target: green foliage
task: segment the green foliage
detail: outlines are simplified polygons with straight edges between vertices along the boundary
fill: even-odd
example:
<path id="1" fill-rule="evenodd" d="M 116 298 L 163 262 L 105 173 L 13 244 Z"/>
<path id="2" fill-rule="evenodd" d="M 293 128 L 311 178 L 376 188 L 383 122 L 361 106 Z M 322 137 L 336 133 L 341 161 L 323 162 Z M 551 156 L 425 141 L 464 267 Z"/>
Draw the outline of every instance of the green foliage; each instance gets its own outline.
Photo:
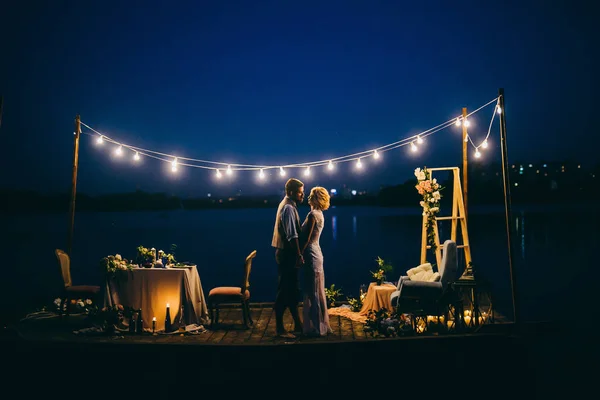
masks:
<path id="1" fill-rule="evenodd" d="M 340 297 L 343 295 L 341 289 L 342 288 L 336 289 L 335 288 L 335 284 L 331 284 L 330 288 L 325 288 L 325 292 L 327 300 L 327 303 L 329 307 L 334 307 L 335 305 L 335 301 Z"/>
<path id="2" fill-rule="evenodd" d="M 348 297 L 347 299 L 348 303 L 351 307 L 351 309 L 353 312 L 357 312 L 361 310 L 363 303 L 361 298 L 360 297 L 356 298 L 352 298 Z"/>
<path id="3" fill-rule="evenodd" d="M 140 246 L 137 247 L 137 255 L 136 260 L 138 264 L 142 265 L 148 263 L 152 263 L 154 260 L 154 250 L 144 247 L 140 245 Z"/>
<path id="4" fill-rule="evenodd" d="M 370 271 L 371 274 L 373 278 L 377 281 L 381 281 L 385 278 L 386 274 L 392 272 L 394 267 L 390 264 L 385 262 L 382 258 L 378 256 L 376 260 L 378 267 L 375 271 Z"/>
<path id="5" fill-rule="evenodd" d="M 417 179 L 417 185 L 414 186 L 422 197 L 420 204 L 423 209 L 423 214 L 426 218 L 425 226 L 426 230 L 427 242 L 433 252 L 437 251 L 437 245 L 435 242 L 435 233 L 434 228 L 436 223 L 436 216 L 440 211 L 439 203 L 442 197 L 440 192 L 444 189 L 437 181 L 436 179 L 431 179 L 431 173 L 425 166 L 422 171 L 420 168 L 415 169 L 414 174 Z"/>

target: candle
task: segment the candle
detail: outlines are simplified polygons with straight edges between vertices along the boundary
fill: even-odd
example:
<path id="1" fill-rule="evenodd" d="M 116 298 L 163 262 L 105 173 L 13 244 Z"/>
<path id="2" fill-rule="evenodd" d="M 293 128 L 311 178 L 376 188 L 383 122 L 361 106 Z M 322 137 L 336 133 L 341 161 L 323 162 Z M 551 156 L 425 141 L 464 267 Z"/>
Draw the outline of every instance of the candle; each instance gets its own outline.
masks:
<path id="1" fill-rule="evenodd" d="M 156 322 L 156 317 L 153 317 L 152 322 L 152 333 L 155 334 Z"/>
<path id="2" fill-rule="evenodd" d="M 468 325 L 470 324 L 471 318 L 470 316 L 465 316 L 464 319 L 465 324 Z"/>

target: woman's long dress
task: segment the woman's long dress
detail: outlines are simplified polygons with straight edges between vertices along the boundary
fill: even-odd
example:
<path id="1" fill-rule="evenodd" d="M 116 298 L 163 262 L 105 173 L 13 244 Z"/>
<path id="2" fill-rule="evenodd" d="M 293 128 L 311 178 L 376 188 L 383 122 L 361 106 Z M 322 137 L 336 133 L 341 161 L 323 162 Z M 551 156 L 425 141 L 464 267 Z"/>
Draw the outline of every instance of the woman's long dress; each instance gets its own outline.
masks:
<path id="1" fill-rule="evenodd" d="M 308 221 L 308 216 L 312 214 L 316 222 L 311 237 L 307 238 L 308 243 L 304 254 L 305 262 L 303 268 L 304 272 L 303 321 L 303 334 L 310 336 L 324 336 L 331 332 L 327 307 L 327 301 L 325 293 L 325 288 L 323 264 L 323 256 L 319 242 L 320 236 L 324 226 L 324 218 L 321 210 L 311 210 L 307 216 L 302 228 L 306 228 Z"/>

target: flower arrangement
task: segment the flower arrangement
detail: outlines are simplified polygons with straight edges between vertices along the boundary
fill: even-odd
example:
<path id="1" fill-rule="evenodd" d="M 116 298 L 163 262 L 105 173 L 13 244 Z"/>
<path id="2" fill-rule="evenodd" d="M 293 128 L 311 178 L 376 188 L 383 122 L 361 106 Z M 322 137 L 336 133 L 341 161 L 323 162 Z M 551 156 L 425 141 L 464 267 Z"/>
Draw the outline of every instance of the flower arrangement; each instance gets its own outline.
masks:
<path id="1" fill-rule="evenodd" d="M 78 299 L 76 300 L 71 298 L 70 303 L 72 304 L 63 304 L 63 311 L 66 311 L 67 306 L 75 307 L 75 313 L 80 313 L 88 315 L 94 314 L 97 310 L 97 306 L 96 306 L 91 299 Z M 62 301 L 62 298 L 56 298 L 53 302 L 53 306 L 56 312 L 59 312 Z"/>
<path id="2" fill-rule="evenodd" d="M 104 328 L 105 331 L 109 333 L 114 333 L 118 326 L 122 324 L 125 314 L 125 308 L 119 304 L 106 307 L 104 307 L 92 314 L 96 324 Z"/>
<path id="3" fill-rule="evenodd" d="M 136 262 L 142 266 L 149 267 L 147 266 L 152 266 L 155 260 L 156 256 L 155 249 L 153 248 L 147 248 L 141 245 L 137 247 Z"/>
<path id="4" fill-rule="evenodd" d="M 370 271 L 371 274 L 373 278 L 377 283 L 379 285 L 382 283 L 385 278 L 387 273 L 391 272 L 393 270 L 393 266 L 392 265 L 385 262 L 382 258 L 378 256 L 376 260 L 378 267 L 375 271 Z"/>
<path id="5" fill-rule="evenodd" d="M 165 266 L 175 264 L 176 262 L 175 255 L 174 253 L 177 247 L 175 244 L 172 244 L 170 249 L 171 253 L 167 253 L 162 250 L 158 250 L 158 259 L 162 260 L 162 261 Z"/>
<path id="6" fill-rule="evenodd" d="M 423 216 L 426 216 L 426 223 L 427 241 L 433 251 L 436 251 L 437 247 L 435 240 L 434 226 L 435 222 L 435 216 L 440 212 L 439 203 L 442 197 L 440 191 L 444 189 L 437 181 L 435 178 L 431 180 L 431 174 L 425 166 L 422 170 L 416 167 L 414 174 L 417 179 L 416 189 L 423 199 L 420 204 L 423 209 Z"/>
<path id="7" fill-rule="evenodd" d="M 372 310 L 369 310 L 364 327 L 364 332 L 371 335 L 371 337 L 377 336 L 394 337 L 412 332 L 412 327 L 408 318 L 404 314 L 390 313 L 385 307 L 376 311 Z"/>
<path id="8" fill-rule="evenodd" d="M 352 298 L 348 297 L 347 300 L 353 312 L 357 312 L 361 310 L 363 303 L 363 296 L 359 296 L 358 298 Z"/>
<path id="9" fill-rule="evenodd" d="M 102 258 L 100 262 L 101 267 L 105 269 L 106 272 L 110 275 L 114 275 L 118 271 L 125 271 L 130 270 L 134 267 L 128 260 L 123 258 L 119 253 L 114 255 L 110 255 Z"/>
<path id="10" fill-rule="evenodd" d="M 335 301 L 340 297 L 343 295 L 341 289 L 342 288 L 336 289 L 335 288 L 335 284 L 331 284 L 330 288 L 325 288 L 325 291 L 328 307 L 334 307 L 335 305 Z"/>

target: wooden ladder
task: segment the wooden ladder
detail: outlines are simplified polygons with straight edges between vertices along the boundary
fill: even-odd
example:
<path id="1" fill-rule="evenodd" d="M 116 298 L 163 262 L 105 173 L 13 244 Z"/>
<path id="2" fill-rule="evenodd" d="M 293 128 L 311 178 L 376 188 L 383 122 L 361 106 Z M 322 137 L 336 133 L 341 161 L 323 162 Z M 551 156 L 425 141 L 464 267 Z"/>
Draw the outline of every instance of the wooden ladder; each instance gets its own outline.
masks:
<path id="1" fill-rule="evenodd" d="M 442 167 L 438 168 L 430 168 L 426 169 L 430 172 L 430 179 L 433 179 L 433 171 L 452 171 L 453 175 L 453 188 L 452 211 L 452 215 L 448 216 L 439 216 L 435 217 L 434 229 L 435 243 L 437 247 L 435 251 L 437 266 L 441 265 L 442 253 L 442 245 L 439 238 L 438 221 L 447 220 L 451 220 L 451 235 L 450 239 L 456 242 L 458 222 L 460 222 L 462 237 L 462 244 L 457 243 L 457 248 L 462 248 L 464 252 L 466 265 L 465 272 L 470 271 L 471 255 L 467 226 L 466 215 L 460 179 L 460 172 L 458 167 Z M 426 262 L 427 249 L 431 249 L 431 246 L 427 244 L 427 233 L 426 228 L 427 216 L 423 216 L 422 233 L 421 264 Z"/>

